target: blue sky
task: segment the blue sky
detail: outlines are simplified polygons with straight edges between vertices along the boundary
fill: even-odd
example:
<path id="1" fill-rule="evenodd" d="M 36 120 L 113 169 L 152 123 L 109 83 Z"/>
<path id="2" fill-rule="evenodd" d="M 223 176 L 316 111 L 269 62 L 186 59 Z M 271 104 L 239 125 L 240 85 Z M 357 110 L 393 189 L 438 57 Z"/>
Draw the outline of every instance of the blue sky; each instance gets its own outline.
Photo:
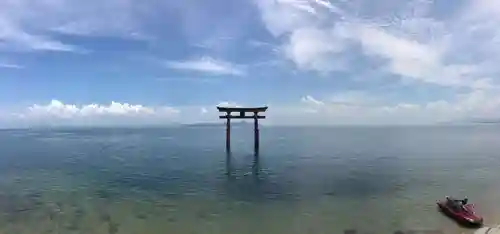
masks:
<path id="1" fill-rule="evenodd" d="M 247 0 L 243 1 L 225 0 L 144 1 L 124 0 L 1 0 L 0 5 L 0 125 L 5 127 L 47 124 L 156 124 L 160 123 L 218 121 L 215 105 L 255 106 L 270 105 L 268 124 L 410 124 L 460 120 L 471 118 L 500 118 L 499 73 L 500 47 L 500 2 L 493 0 L 462 0 L 453 2 L 424 0 L 403 1 L 399 0 Z"/>

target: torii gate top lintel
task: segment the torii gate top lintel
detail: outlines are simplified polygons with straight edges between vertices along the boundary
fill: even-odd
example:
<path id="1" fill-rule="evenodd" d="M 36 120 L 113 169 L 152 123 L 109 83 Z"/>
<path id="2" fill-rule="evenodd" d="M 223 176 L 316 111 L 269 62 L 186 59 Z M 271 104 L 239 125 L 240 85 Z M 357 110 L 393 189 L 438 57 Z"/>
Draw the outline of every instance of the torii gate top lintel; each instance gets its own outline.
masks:
<path id="1" fill-rule="evenodd" d="M 222 107 L 218 106 L 217 108 L 219 111 L 220 112 L 257 112 L 265 112 L 268 108 L 267 106 L 259 107 Z"/>

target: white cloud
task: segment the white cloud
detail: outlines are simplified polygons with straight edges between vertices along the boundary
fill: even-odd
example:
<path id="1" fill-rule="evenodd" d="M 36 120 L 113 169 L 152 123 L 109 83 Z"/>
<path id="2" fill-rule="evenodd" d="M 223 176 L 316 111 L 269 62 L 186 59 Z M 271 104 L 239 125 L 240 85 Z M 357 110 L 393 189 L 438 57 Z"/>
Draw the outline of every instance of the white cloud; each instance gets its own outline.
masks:
<path id="1" fill-rule="evenodd" d="M 308 113 L 318 113 L 325 105 L 325 103 L 309 95 L 308 95 L 301 98 L 301 103 L 306 105 L 302 111 Z"/>
<path id="2" fill-rule="evenodd" d="M 0 50 L 21 51 L 41 50 L 42 51 L 60 51 L 69 52 L 78 51 L 83 50 L 75 46 L 66 44 L 50 38 L 48 37 L 30 34 L 17 27 L 11 22 L 7 21 L 0 16 Z"/>
<path id="3" fill-rule="evenodd" d="M 345 68 L 342 59 L 338 54 L 344 50 L 345 44 L 344 40 L 336 35 L 336 30 L 322 30 L 315 28 L 300 28 L 291 33 L 289 41 L 285 46 L 285 55 L 291 60 L 300 68 L 305 70 L 324 71 L 328 71 L 341 70 Z"/>
<path id="4" fill-rule="evenodd" d="M 301 105 L 284 107 L 278 107 L 274 108 L 273 112 L 283 112 L 279 116 L 274 115 L 275 119 L 282 117 L 285 122 L 293 122 L 303 124 L 335 125 L 340 124 L 384 125 L 413 124 L 434 124 L 442 122 L 471 123 L 475 119 L 500 119 L 500 96 L 497 92 L 480 90 L 463 94 L 452 100 L 439 100 L 422 103 L 412 103 L 402 102 L 394 104 L 374 103 L 367 105 L 363 105 L 367 101 L 363 98 L 357 98 L 351 102 L 339 102 L 334 98 L 331 100 L 319 100 L 311 96 L 306 96 L 301 99 Z M 340 93 L 336 96 L 351 96 L 350 91 L 345 94 Z M 290 120 L 286 120 L 285 116 L 290 116 Z"/>
<path id="5" fill-rule="evenodd" d="M 58 38 L 58 34 L 67 34 L 83 36 L 114 36 L 127 38 L 140 39 L 148 38 L 141 30 L 146 17 L 154 15 L 152 9 L 157 9 L 157 1 L 148 1 L 147 5 L 131 0 L 108 0 L 104 1 L 92 0 L 85 1 L 71 0 L 5 0 L 0 2 L 0 50 L 43 51 L 80 52 L 87 50 L 64 42 Z"/>
<path id="6" fill-rule="evenodd" d="M 325 19 L 324 15 L 329 14 L 340 16 L 343 12 L 330 2 L 325 0 L 277 0 L 273 1 L 265 0 L 256 0 L 257 5 L 261 12 L 262 19 L 270 33 L 279 39 L 285 36 L 286 40 L 283 46 L 282 53 L 284 57 L 294 62 L 300 69 L 323 72 L 341 70 L 345 69 L 345 58 L 338 55 L 344 51 L 346 42 L 342 36 L 343 32 L 342 26 L 327 28 L 324 27 Z"/>
<path id="7" fill-rule="evenodd" d="M 306 96 L 301 98 L 301 102 L 312 105 L 317 106 L 323 106 L 324 104 L 324 102 L 318 100 L 309 95 Z"/>
<path id="8" fill-rule="evenodd" d="M 11 63 L 6 63 L 0 62 L 0 68 L 15 69 L 23 69 L 24 67 L 20 65 Z"/>
<path id="9" fill-rule="evenodd" d="M 370 64 L 379 64 L 374 69 L 379 72 L 398 76 L 405 80 L 411 80 L 443 86 L 458 87 L 467 87 L 475 89 L 492 88 L 498 86 L 500 70 L 496 64 L 500 61 L 500 35 L 498 11 L 498 1 L 492 0 L 466 1 L 466 4 L 454 5 L 450 10 L 458 9 L 456 14 L 441 14 L 431 15 L 431 7 L 436 7 L 433 1 L 418 0 L 378 3 L 388 5 L 384 10 L 370 9 L 370 2 L 366 0 L 342 1 L 307 0 L 283 0 L 277 1 L 256 0 L 263 21 L 270 33 L 279 39 L 283 39 L 285 50 L 284 58 L 293 61 L 299 69 L 317 71 L 321 73 L 336 71 L 336 66 L 347 67 L 355 71 L 360 61 L 349 59 L 353 54 L 357 54 L 358 44 L 364 53 L 363 59 Z"/>
<path id="10" fill-rule="evenodd" d="M 462 10 L 464 10 L 463 14 L 465 15 L 467 20 L 476 21 L 480 21 L 484 22 L 487 21 L 491 22 L 500 21 L 500 2 L 493 0 L 478 0 L 474 1 L 468 1 L 467 6 Z M 487 24 L 486 27 L 492 26 L 494 25 Z"/>
<path id="11" fill-rule="evenodd" d="M 150 107 L 142 105 L 137 105 L 126 103 L 112 102 L 106 105 L 98 104 L 77 105 L 73 104 L 66 104 L 58 100 L 53 100 L 48 104 L 43 105 L 35 104 L 30 106 L 20 111 L 12 113 L 16 118 L 10 121 L 25 124 L 45 125 L 60 124 L 77 124 L 75 125 L 86 124 L 96 125 L 105 124 L 130 124 L 137 123 L 144 124 L 167 123 L 180 114 L 179 110 L 175 108 L 166 106 Z"/>
<path id="12" fill-rule="evenodd" d="M 274 1 L 264 0 L 256 0 L 257 5 L 261 11 L 263 20 L 268 30 L 274 35 L 278 37 L 286 33 L 291 33 L 293 29 L 313 26 L 315 22 L 315 15 L 310 13 L 316 10 L 306 1 L 278 0 Z"/>
<path id="13" fill-rule="evenodd" d="M 215 75 L 228 75 L 241 76 L 245 75 L 244 70 L 238 66 L 228 62 L 211 58 L 212 57 L 201 57 L 203 58 L 184 61 L 170 61 L 166 62 L 166 66 L 169 68 L 178 70 L 193 71 Z"/>
<path id="14" fill-rule="evenodd" d="M 222 101 L 224 102 L 220 102 L 215 106 L 222 107 L 241 107 L 241 105 L 240 105 L 235 102 Z"/>
<path id="15" fill-rule="evenodd" d="M 487 79 L 480 76 L 480 72 L 477 65 L 463 64 L 448 64 L 444 61 L 446 55 L 445 48 L 441 48 L 444 44 L 423 44 L 413 39 L 400 36 L 395 36 L 377 27 L 364 25 L 353 26 L 355 32 L 353 37 L 361 44 L 367 56 L 377 56 L 388 61 L 388 65 L 384 68 L 388 72 L 396 75 L 421 81 L 446 86 L 459 86 L 477 88 L 486 88 L 492 86 Z"/>
<path id="16" fill-rule="evenodd" d="M 113 102 L 112 101 L 110 105 L 106 106 L 95 104 L 91 104 L 78 107 L 76 105 L 64 104 L 57 100 L 52 100 L 50 104 L 46 105 L 34 105 L 28 108 L 28 114 L 36 117 L 41 116 L 50 116 L 58 118 L 63 118 L 86 117 L 90 116 L 111 115 L 146 115 L 155 114 L 155 110 L 141 105 L 131 105 L 127 103 L 122 104 L 122 103 Z"/>

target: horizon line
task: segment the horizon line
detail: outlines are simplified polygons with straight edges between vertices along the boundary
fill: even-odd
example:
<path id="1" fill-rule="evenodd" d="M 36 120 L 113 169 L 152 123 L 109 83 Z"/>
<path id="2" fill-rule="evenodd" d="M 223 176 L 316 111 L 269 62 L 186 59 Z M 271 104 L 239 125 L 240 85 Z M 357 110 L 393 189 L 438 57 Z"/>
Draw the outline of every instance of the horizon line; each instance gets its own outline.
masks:
<path id="1" fill-rule="evenodd" d="M 210 122 L 201 122 L 199 123 L 185 123 L 163 124 L 135 124 L 113 125 L 46 125 L 30 126 L 8 127 L 0 127 L 0 130 L 19 130 L 42 129 L 63 129 L 67 128 L 80 129 L 113 128 L 121 128 L 125 129 L 129 128 L 138 129 L 164 128 L 185 127 L 224 127 L 226 123 Z M 436 123 L 414 124 L 259 124 L 261 127 L 309 127 L 313 128 L 322 127 L 393 127 L 429 127 L 452 126 L 496 125 L 500 125 L 500 122 L 492 123 L 481 123 L 474 122 L 470 123 Z M 247 122 L 241 121 L 234 124 L 240 124 L 242 123 L 247 124 Z"/>

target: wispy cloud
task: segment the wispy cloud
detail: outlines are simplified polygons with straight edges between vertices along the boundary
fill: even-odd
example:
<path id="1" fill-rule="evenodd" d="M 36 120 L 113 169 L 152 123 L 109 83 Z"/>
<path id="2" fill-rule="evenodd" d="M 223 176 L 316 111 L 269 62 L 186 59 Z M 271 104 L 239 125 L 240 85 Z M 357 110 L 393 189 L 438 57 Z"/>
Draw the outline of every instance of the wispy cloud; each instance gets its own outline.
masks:
<path id="1" fill-rule="evenodd" d="M 188 81 L 196 83 L 211 83 L 223 81 L 223 79 L 214 79 L 214 77 L 159 77 L 154 79 L 159 82 L 179 81 Z"/>
<path id="2" fill-rule="evenodd" d="M 146 22 L 144 18 L 155 13 L 150 9 L 155 9 L 155 1 L 151 1 L 138 7 L 137 2 L 132 0 L 108 0 L 104 1 L 92 0 L 85 1 L 63 0 L 20 0 L 12 1 L 0 1 L 0 50 L 42 51 L 81 52 L 85 49 L 59 39 L 58 35 L 65 34 L 79 36 L 109 36 L 136 39 L 147 39 L 151 38 L 142 31 L 142 24 Z"/>
<path id="3" fill-rule="evenodd" d="M 256 0 L 262 20 L 271 34 L 278 38 L 284 38 L 284 49 L 283 58 L 290 60 L 300 69 L 321 72 L 331 72 L 344 68 L 355 70 L 361 58 L 369 64 L 379 64 L 372 68 L 387 75 L 394 75 L 403 79 L 450 87 L 466 87 L 474 89 L 492 88 L 499 85 L 500 81 L 496 78 L 500 73 L 495 63 L 486 61 L 500 61 L 500 31 L 497 26 L 500 21 L 496 9 L 497 1 L 491 0 L 467 1 L 452 8 L 458 14 L 440 15 L 432 15 L 434 5 L 432 1 L 415 0 L 399 2 L 393 6 L 377 11 L 361 7 L 371 4 L 366 0 L 342 1 L 310 0 L 280 0 L 276 1 Z M 363 54 L 355 60 L 350 57 L 357 54 L 360 48 Z M 388 4 L 392 1 L 386 1 L 379 4 Z M 466 46 L 467 54 L 462 52 Z"/>
<path id="4" fill-rule="evenodd" d="M 248 45 L 256 48 L 273 48 L 276 46 L 271 43 L 257 40 L 250 40 L 246 43 L 248 43 Z"/>
<path id="5" fill-rule="evenodd" d="M 308 95 L 306 96 L 305 96 L 301 98 L 301 102 L 309 105 L 318 106 L 323 106 L 325 103 L 309 95 Z"/>
<path id="6" fill-rule="evenodd" d="M 75 52 L 83 51 L 83 50 L 75 46 L 64 43 L 56 40 L 49 37 L 36 35 L 23 31 L 23 29 L 17 27 L 14 22 L 8 21 L 0 17 L 0 50 L 17 51 L 52 51 Z"/>
<path id="7" fill-rule="evenodd" d="M 4 63 L 0 62 L 0 68 L 15 69 L 24 69 L 24 66 L 18 65 L 19 64 L 8 63 Z"/>
<path id="8" fill-rule="evenodd" d="M 200 43 L 195 44 L 194 46 L 201 48 L 215 50 L 219 47 L 223 47 L 224 45 L 232 43 L 232 42 L 234 39 L 234 38 L 227 36 L 215 36 L 207 39 Z"/>
<path id="9" fill-rule="evenodd" d="M 193 71 L 207 74 L 216 75 L 226 75 L 241 76 L 245 75 L 245 71 L 239 66 L 225 61 L 214 59 L 210 57 L 203 57 L 199 59 L 188 60 L 184 61 L 168 61 L 164 64 L 169 68 L 179 70 L 189 71 Z"/>

